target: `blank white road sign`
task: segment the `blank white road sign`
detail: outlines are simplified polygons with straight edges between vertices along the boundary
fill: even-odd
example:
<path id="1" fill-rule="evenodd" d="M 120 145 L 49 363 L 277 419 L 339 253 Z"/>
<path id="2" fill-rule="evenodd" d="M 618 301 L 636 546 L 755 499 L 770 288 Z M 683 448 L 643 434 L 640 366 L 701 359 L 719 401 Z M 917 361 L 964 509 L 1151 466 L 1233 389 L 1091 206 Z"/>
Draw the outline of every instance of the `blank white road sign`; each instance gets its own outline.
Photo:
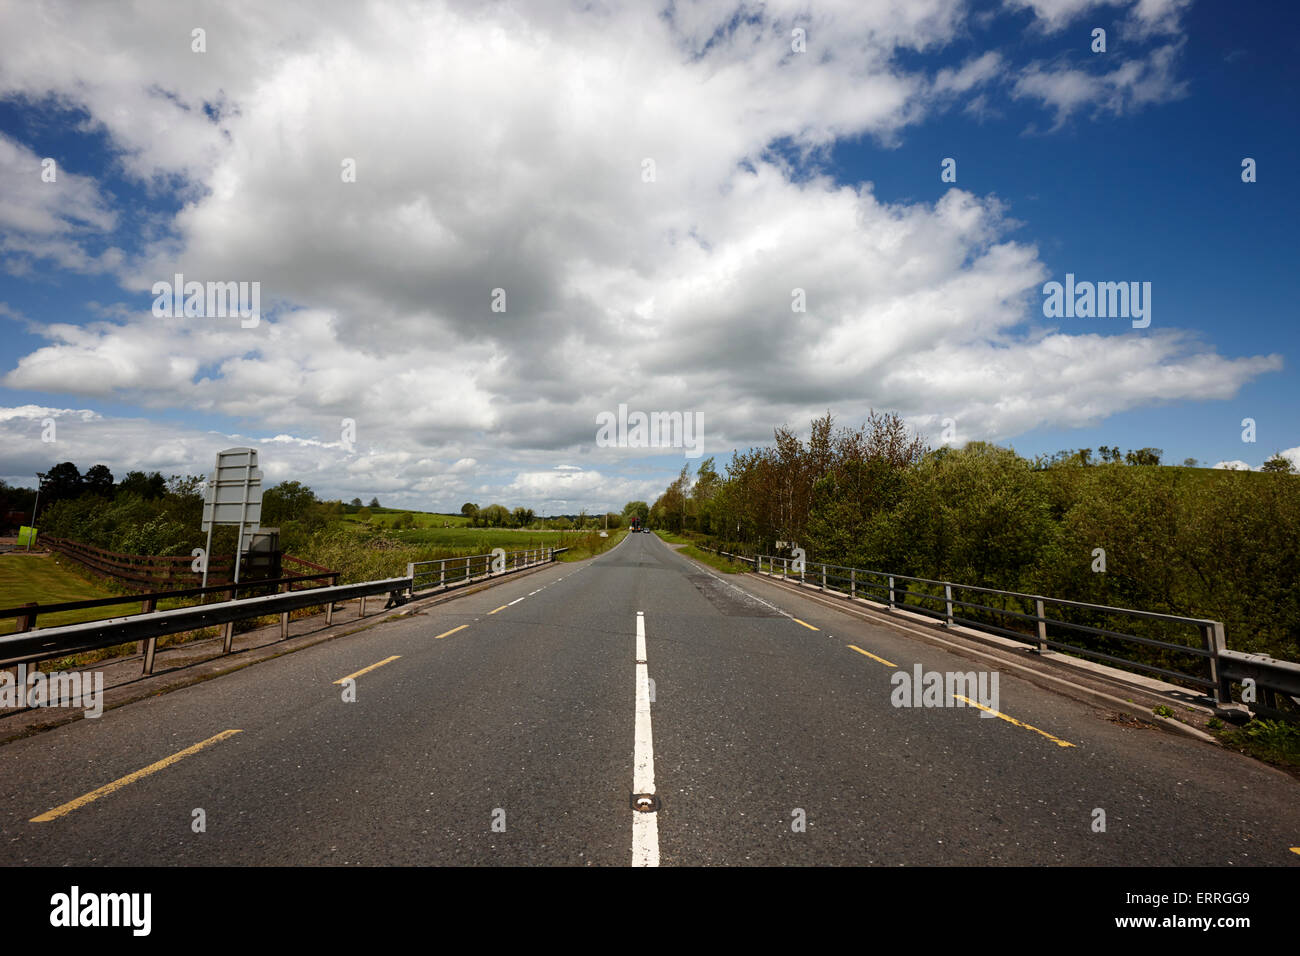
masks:
<path id="1" fill-rule="evenodd" d="M 214 475 L 207 481 L 205 490 L 202 529 L 207 532 L 211 525 L 244 525 L 245 530 L 257 530 L 260 524 L 262 498 L 261 473 L 257 466 L 257 451 L 250 448 L 233 448 L 218 452 Z"/>

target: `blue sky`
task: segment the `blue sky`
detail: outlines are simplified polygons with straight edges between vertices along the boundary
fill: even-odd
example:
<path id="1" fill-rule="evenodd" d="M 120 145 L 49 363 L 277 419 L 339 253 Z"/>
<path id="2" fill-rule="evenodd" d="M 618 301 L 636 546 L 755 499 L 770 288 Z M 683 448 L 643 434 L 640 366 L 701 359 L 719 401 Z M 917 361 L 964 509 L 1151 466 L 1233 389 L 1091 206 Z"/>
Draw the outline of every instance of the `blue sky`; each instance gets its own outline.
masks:
<path id="1" fill-rule="evenodd" d="M 945 419 L 963 440 L 993 440 L 1031 456 L 1069 447 L 1163 447 L 1167 461 L 1259 464 L 1277 450 L 1300 462 L 1296 252 L 1296 14 L 1272 4 L 1087 0 L 741 5 L 707 0 L 663 10 L 554 4 L 521 11 L 457 4 L 118 9 L 53 5 L 39 23 L 21 7 L 0 12 L 0 429 L 4 480 L 24 484 L 56 461 L 203 474 L 219 448 L 252 443 L 270 479 L 299 478 L 326 495 L 455 510 L 464 499 L 555 511 L 597 510 L 656 495 L 686 461 L 680 448 L 599 447 L 594 417 L 620 406 L 703 415 L 706 453 L 718 459 L 827 410 L 854 424 L 871 408 L 896 410 L 937 445 Z M 1125 318 L 1043 318 L 1043 283 L 1069 274 L 1080 280 L 1151 282 L 1152 325 L 1135 330 Z M 190 280 L 260 282 L 263 314 L 252 329 L 229 317 L 154 317 L 150 287 L 180 271 Z M 1241 182 L 1242 158 L 1257 160 L 1257 182 Z M 956 183 L 940 181 L 943 158 L 956 159 Z M 1106 53 L 1091 52 L 1093 28 L 1106 29 Z M 1256 420 L 1257 442 L 1242 442 L 1242 418 Z M 57 181 L 41 181 L 44 157 L 56 159 Z M 803 289 L 807 311 L 791 312 L 792 290 Z M 504 313 L 488 306 L 496 288 L 509 300 Z M 352 158 L 355 183 L 338 172 Z"/>

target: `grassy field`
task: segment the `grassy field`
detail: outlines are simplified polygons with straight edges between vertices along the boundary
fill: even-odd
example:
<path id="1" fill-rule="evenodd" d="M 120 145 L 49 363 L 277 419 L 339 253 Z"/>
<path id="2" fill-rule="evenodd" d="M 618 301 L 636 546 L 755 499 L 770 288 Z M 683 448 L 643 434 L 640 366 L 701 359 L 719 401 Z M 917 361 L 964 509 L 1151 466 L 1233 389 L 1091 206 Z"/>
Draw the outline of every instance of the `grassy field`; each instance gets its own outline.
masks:
<path id="1" fill-rule="evenodd" d="M 391 528 L 401 514 L 411 514 L 416 529 L 443 528 L 447 527 L 451 529 L 468 528 L 469 518 L 459 514 L 447 514 L 416 512 L 405 512 L 397 509 L 379 508 L 371 509 L 372 515 L 368 522 L 353 514 L 344 515 L 340 520 L 348 525 Z"/>
<path id="2" fill-rule="evenodd" d="M 36 600 L 43 605 L 111 597 L 116 593 L 78 573 L 74 562 L 53 554 L 27 554 L 10 553 L 0 555 L 0 608 L 14 607 Z M 84 622 L 139 609 L 124 605 L 119 608 L 93 608 L 39 616 L 37 624 L 42 627 Z M 0 619 L 0 634 L 14 633 L 17 628 L 16 618 Z"/>

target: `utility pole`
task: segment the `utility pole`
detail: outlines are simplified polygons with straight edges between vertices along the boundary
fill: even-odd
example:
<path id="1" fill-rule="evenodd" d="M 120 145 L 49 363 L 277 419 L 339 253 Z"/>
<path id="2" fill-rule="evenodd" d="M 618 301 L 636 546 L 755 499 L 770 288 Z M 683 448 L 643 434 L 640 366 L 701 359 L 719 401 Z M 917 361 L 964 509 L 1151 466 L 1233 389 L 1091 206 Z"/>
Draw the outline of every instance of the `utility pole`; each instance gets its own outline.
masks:
<path id="1" fill-rule="evenodd" d="M 32 541 L 35 535 L 36 519 L 36 515 L 39 502 L 39 496 L 42 484 L 46 476 L 44 473 L 36 473 L 38 480 L 38 485 L 36 491 L 36 497 L 34 501 L 31 523 L 31 528 L 29 532 L 27 546 L 27 551 L 30 552 Z"/>

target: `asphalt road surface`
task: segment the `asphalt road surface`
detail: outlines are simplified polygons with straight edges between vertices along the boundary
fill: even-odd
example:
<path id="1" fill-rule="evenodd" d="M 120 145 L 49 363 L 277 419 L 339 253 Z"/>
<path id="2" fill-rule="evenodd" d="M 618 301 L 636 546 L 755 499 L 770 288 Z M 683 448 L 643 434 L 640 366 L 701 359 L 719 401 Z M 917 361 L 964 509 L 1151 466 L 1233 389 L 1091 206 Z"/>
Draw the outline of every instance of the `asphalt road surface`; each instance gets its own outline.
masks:
<path id="1" fill-rule="evenodd" d="M 596 560 L 553 567 L 377 627 L 0 747 L 0 863 L 11 865 L 904 865 L 1300 865 L 1300 784 L 1282 773 L 1211 745 L 1115 721 L 1106 713 L 1001 673 L 990 716 L 971 706 L 897 706 L 893 673 L 979 671 L 981 666 L 894 630 L 844 614 L 750 576 L 725 576 L 681 556 L 653 535 L 636 534 Z M 635 812 L 632 793 L 654 794 L 658 812 Z"/>

